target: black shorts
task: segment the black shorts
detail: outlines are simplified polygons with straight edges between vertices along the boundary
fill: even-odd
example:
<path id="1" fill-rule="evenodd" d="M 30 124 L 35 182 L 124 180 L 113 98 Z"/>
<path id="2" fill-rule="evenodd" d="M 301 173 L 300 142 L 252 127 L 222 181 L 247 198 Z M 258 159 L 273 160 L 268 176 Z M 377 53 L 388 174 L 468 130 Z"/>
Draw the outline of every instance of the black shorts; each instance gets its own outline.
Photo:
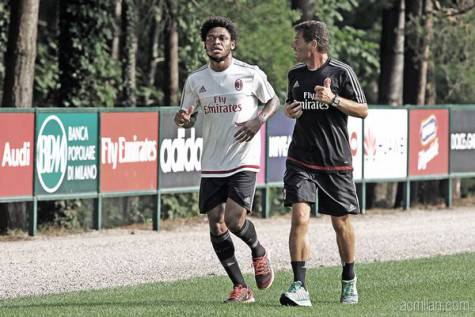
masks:
<path id="1" fill-rule="evenodd" d="M 257 173 L 249 171 L 242 171 L 227 177 L 219 178 L 211 178 L 205 177 L 201 178 L 199 202 L 200 213 L 206 213 L 218 205 L 225 202 L 229 198 L 231 199 L 241 206 L 245 208 L 250 212 L 252 208 L 256 185 L 256 175 Z"/>
<path id="2" fill-rule="evenodd" d="M 287 161 L 284 179 L 284 202 L 285 206 L 290 206 L 295 203 L 304 202 L 311 204 L 315 203 L 318 194 L 318 212 L 324 214 L 335 216 L 343 216 L 347 214 L 357 214 L 360 212 L 359 203 L 354 182 L 353 177 L 351 172 L 346 172 L 324 173 L 303 168 Z"/>

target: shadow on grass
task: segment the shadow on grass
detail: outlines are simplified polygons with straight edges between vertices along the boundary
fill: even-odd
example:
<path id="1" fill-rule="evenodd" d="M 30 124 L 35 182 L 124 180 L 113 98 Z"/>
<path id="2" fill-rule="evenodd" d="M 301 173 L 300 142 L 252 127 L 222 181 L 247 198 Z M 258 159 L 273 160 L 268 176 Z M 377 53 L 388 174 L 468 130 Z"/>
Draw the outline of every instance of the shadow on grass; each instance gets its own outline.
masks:
<path id="1" fill-rule="evenodd" d="M 0 304 L 0 308 L 5 309 L 15 309 L 42 308 L 63 308 L 74 307 L 79 308 L 83 307 L 85 308 L 106 306 L 115 307 L 155 307 L 178 307 L 183 306 L 187 307 L 194 306 L 203 307 L 203 305 L 210 306 L 221 305 L 233 307 L 239 305 L 253 307 L 251 306 L 270 307 L 282 307 L 277 299 L 275 303 L 263 302 L 258 301 L 254 303 L 244 304 L 227 304 L 220 300 L 205 300 L 207 299 L 199 300 L 170 300 L 156 299 L 158 300 L 146 301 L 115 301 L 93 302 L 86 301 L 82 302 L 64 302 L 60 301 L 56 302 L 41 303 L 23 304 Z"/>

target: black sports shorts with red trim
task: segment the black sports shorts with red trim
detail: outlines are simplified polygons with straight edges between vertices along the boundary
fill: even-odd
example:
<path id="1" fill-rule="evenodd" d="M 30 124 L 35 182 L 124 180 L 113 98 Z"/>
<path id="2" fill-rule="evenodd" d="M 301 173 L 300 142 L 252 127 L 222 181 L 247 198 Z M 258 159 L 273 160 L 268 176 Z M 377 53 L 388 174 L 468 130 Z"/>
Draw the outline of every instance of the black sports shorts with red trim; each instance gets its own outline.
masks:
<path id="1" fill-rule="evenodd" d="M 315 203 L 318 194 L 318 212 L 324 214 L 335 216 L 343 216 L 347 214 L 357 214 L 360 212 L 358 199 L 355 186 L 351 172 L 344 172 L 338 171 L 334 173 L 328 173 L 320 172 L 304 168 L 291 162 L 287 161 L 284 179 L 284 202 L 285 206 L 290 206 L 295 203 L 304 202 L 311 204 Z"/>
<path id="2" fill-rule="evenodd" d="M 247 209 L 248 212 L 251 212 L 256 185 L 256 172 L 246 171 L 242 171 L 227 177 L 218 177 L 214 178 L 202 177 L 201 181 L 199 199 L 199 203 L 200 213 L 206 213 L 221 203 L 225 203 L 228 198 L 231 199 L 241 206 Z"/>

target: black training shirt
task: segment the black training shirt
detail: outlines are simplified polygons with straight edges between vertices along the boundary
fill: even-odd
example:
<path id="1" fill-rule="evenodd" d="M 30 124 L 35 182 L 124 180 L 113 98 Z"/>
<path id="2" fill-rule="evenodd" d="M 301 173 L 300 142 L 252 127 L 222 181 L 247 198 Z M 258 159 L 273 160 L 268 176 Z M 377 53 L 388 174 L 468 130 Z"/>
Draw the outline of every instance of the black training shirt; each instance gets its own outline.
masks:
<path id="1" fill-rule="evenodd" d="M 303 115 L 297 119 L 288 153 L 288 160 L 311 169 L 328 172 L 341 171 L 352 171 L 352 160 L 347 129 L 348 116 L 343 112 L 332 106 L 313 100 L 315 95 L 314 87 L 318 85 L 322 86 L 326 77 L 331 78 L 331 90 L 340 96 L 361 103 L 366 103 L 365 95 L 355 74 L 351 67 L 337 60 L 329 58 L 318 70 L 310 71 L 305 64 L 298 64 L 288 72 L 288 84 L 287 103 L 291 103 L 295 100 L 300 101 L 303 107 Z"/>

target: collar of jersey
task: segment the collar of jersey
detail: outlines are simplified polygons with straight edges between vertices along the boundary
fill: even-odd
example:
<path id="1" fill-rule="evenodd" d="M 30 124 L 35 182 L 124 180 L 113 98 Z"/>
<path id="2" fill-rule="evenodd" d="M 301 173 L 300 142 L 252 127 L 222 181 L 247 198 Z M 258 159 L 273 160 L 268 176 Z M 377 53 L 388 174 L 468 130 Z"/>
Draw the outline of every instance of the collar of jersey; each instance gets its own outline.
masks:
<path id="1" fill-rule="evenodd" d="M 222 71 L 216 71 L 211 68 L 210 63 L 208 63 L 208 67 L 209 71 L 213 74 L 223 74 L 229 71 L 230 69 L 234 64 L 235 59 L 233 57 L 230 64 L 226 69 L 225 69 Z"/>
<path id="2" fill-rule="evenodd" d="M 311 72 L 317 72 L 321 70 L 328 65 L 331 59 L 330 55 L 325 62 L 325 63 L 320 66 L 319 68 L 312 70 L 308 68 L 308 65 L 306 65 L 307 70 Z"/>

